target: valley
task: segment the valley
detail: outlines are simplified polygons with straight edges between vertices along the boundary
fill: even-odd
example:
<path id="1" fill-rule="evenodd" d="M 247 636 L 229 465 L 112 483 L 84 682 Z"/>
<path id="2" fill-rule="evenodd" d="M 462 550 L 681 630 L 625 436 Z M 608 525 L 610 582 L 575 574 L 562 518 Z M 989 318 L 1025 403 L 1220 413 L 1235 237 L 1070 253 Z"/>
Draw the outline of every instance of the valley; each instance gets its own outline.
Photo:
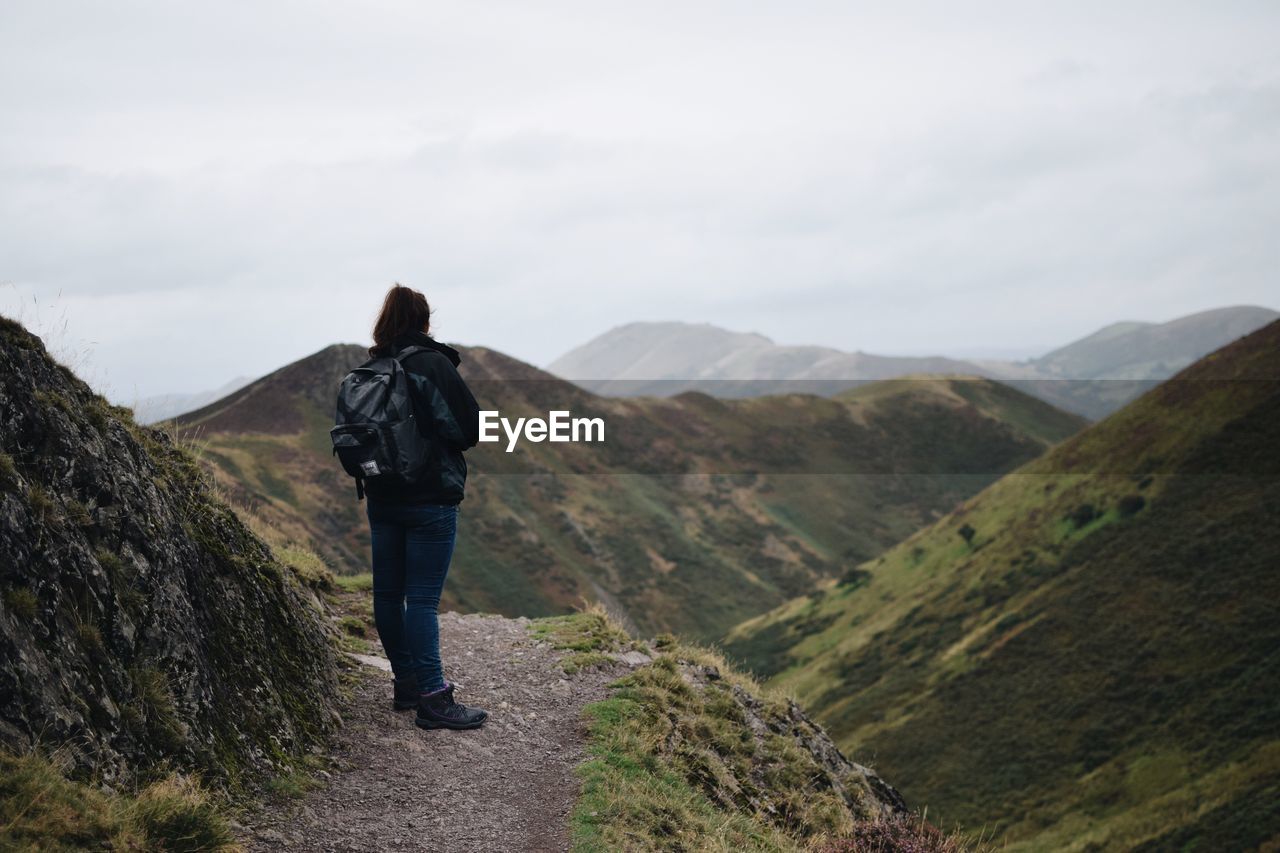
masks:
<path id="1" fill-rule="evenodd" d="M 1009 839 L 1011 849 L 1170 849 L 1200 836 L 1221 839 L 1225 849 L 1247 849 L 1275 836 L 1277 799 L 1280 625 L 1273 610 L 1280 597 L 1280 540 L 1273 520 L 1280 516 L 1280 323 L 1274 323 L 1205 358 L 1111 416 L 1013 472 L 848 576 L 733 630 L 725 650 L 812 708 L 845 748 L 869 756 L 944 825 L 981 826 Z"/>
<path id="2" fill-rule="evenodd" d="M 903 538 L 996 478 L 1080 429 L 1086 422 L 1000 384 L 976 378 L 919 378 L 853 391 L 834 399 L 802 394 L 726 401 L 693 392 L 671 398 L 603 398 L 492 350 L 464 347 L 461 370 L 483 407 L 513 418 L 563 410 L 608 424 L 607 441 L 592 443 L 521 443 L 513 454 L 504 442 L 480 445 L 467 454 L 471 471 L 445 605 L 469 611 L 535 616 L 562 613 L 582 600 L 606 602 L 629 625 L 647 634 L 670 630 L 702 641 L 716 640 L 737 622 L 813 589 Z M 335 571 L 346 574 L 367 571 L 367 524 L 351 483 L 332 459 L 328 436 L 336 382 L 367 356 L 359 346 L 333 346 L 260 379 L 228 398 L 179 418 L 171 428 L 210 465 L 230 499 L 322 556 Z"/>

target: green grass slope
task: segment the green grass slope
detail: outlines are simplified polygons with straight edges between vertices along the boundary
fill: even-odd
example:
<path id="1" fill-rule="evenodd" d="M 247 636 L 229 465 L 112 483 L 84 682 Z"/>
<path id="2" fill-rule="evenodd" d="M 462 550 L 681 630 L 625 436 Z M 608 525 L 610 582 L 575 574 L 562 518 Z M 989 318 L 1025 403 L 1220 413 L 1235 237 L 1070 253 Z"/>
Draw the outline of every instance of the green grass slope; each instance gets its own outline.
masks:
<path id="1" fill-rule="evenodd" d="M 828 851 L 910 850 L 919 853 L 955 853 L 978 849 L 958 837 L 946 835 L 907 809 L 898 792 L 871 770 L 847 759 L 800 707 L 730 667 L 717 653 L 662 635 L 651 644 L 631 638 L 597 606 L 582 612 L 534 621 L 534 634 L 569 653 L 560 662 L 567 673 L 585 666 L 607 666 L 623 652 L 640 659 L 631 671 L 612 682 L 609 696 L 585 708 L 589 758 L 578 768 L 583 790 L 570 818 L 574 853 L 621 850 L 702 851 Z"/>
<path id="2" fill-rule="evenodd" d="M 468 454 L 471 473 L 445 607 L 535 616 L 565 612 L 583 599 L 607 602 L 640 631 L 678 631 L 696 639 L 714 639 L 739 622 L 803 593 L 881 551 L 995 479 L 1083 426 L 1085 421 L 984 380 L 952 379 L 901 384 L 900 392 L 844 401 L 799 394 L 728 402 L 693 393 L 662 399 L 605 399 L 489 349 L 466 348 L 462 369 L 484 407 L 512 417 L 561 409 L 606 419 L 604 445 L 524 443 L 509 455 L 498 445 L 483 445 Z M 341 375 L 366 357 L 357 346 L 335 346 L 295 363 L 180 421 L 177 430 L 202 449 L 231 496 L 347 574 L 366 570 L 367 524 L 350 482 L 332 459 L 328 441 L 334 391 Z"/>
<path id="3" fill-rule="evenodd" d="M 1252 849 L 1280 839 L 1280 591 L 1280 434 L 1280 323 L 1274 323 L 1202 360 L 1125 408 L 984 490 L 944 518 L 820 591 L 741 625 L 728 636 L 727 652 L 798 696 L 846 749 L 865 756 L 940 822 L 993 830 L 1015 849 Z"/>

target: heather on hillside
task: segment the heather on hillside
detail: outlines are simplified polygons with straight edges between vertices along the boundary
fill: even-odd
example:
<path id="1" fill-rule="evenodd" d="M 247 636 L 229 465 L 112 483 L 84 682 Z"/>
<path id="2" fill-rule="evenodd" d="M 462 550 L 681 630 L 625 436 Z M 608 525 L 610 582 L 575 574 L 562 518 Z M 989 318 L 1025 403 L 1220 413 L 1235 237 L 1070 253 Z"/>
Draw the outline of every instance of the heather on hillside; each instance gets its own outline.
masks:
<path id="1" fill-rule="evenodd" d="M 1280 540 L 1272 519 L 1280 516 L 1280 446 L 1274 441 L 1280 406 L 1280 324 L 1274 324 L 1201 361 L 1186 372 L 965 502 L 958 509 L 838 582 L 737 628 L 728 639 L 728 652 L 799 696 L 850 750 L 873 755 L 910 798 L 944 821 L 992 828 L 1030 849 L 1092 843 L 1117 847 L 1201 836 L 1233 840 L 1229 847 L 1256 845 L 1280 830 L 1274 811 L 1257 807 L 1276 791 L 1280 681 L 1274 653 L 1280 642 L 1273 602 L 1280 598 Z"/>

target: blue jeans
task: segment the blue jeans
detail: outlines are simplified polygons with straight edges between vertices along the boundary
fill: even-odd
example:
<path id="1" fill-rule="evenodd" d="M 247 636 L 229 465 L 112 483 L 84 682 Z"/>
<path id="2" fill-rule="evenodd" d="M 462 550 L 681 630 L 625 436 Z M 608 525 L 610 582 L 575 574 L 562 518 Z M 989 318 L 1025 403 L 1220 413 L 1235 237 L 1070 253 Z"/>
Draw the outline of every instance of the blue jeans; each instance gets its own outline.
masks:
<path id="1" fill-rule="evenodd" d="M 408 505 L 381 503 L 368 500 L 367 511 L 371 529 L 374 618 L 378 633 L 397 680 L 416 680 L 419 691 L 428 692 L 445 687 L 439 646 L 438 607 L 455 544 L 458 509 L 456 505 Z"/>

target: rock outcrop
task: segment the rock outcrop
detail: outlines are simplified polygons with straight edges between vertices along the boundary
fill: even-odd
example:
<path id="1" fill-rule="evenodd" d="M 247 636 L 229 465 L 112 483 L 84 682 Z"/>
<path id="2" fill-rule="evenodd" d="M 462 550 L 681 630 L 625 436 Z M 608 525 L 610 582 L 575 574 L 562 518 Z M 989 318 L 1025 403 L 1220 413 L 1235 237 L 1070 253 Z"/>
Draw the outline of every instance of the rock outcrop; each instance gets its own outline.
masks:
<path id="1" fill-rule="evenodd" d="M 336 664 L 320 605 L 213 493 L 201 467 L 163 432 L 135 425 L 127 410 L 114 408 L 49 356 L 40 340 L 12 321 L 0 318 L 0 743 L 11 749 L 62 748 L 71 758 L 72 774 L 120 784 L 161 765 L 197 771 L 209 782 L 232 788 L 284 769 L 321 742 L 335 724 Z"/>

